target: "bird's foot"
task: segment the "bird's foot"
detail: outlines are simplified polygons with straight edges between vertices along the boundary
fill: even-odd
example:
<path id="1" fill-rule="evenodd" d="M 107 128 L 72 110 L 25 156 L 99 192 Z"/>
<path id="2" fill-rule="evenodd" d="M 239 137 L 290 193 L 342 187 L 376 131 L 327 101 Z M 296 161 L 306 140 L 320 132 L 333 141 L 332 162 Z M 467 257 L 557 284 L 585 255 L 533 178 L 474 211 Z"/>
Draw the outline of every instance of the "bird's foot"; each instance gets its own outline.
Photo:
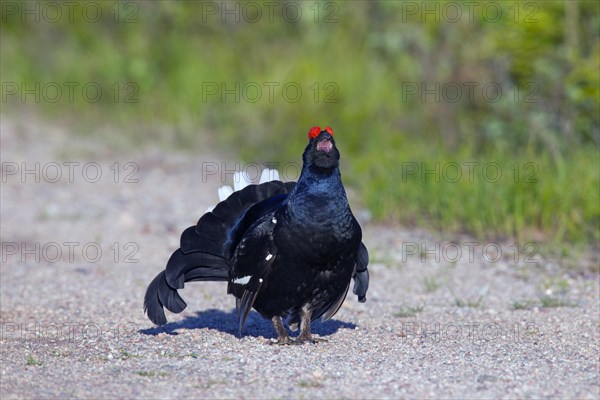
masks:
<path id="1" fill-rule="evenodd" d="M 296 344 L 294 340 L 291 339 L 287 336 L 283 337 L 279 337 L 277 340 L 268 342 L 269 345 L 291 345 Z"/>
<path id="2" fill-rule="evenodd" d="M 299 336 L 294 340 L 294 344 L 298 344 L 311 343 L 313 344 L 329 342 L 327 341 L 329 340 L 321 338 L 317 338 L 311 335 L 312 336 Z"/>

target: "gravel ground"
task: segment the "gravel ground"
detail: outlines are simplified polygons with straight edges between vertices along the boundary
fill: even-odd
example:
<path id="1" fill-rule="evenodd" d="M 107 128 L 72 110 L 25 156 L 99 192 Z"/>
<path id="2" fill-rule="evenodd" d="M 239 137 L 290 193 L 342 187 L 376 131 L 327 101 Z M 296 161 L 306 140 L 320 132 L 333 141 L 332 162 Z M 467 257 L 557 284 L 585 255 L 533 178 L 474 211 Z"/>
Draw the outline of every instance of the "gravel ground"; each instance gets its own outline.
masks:
<path id="1" fill-rule="evenodd" d="M 39 128 L 33 123 L 2 120 L 2 173 L 1 212 L 2 225 L 1 308 L 1 398 L 477 398 L 599 398 L 600 315 L 597 258 L 588 255 L 559 262 L 546 260 L 531 247 L 502 244 L 500 257 L 494 243 L 466 244 L 473 239 L 462 237 L 448 243 L 431 233 L 363 222 L 364 240 L 371 252 L 371 286 L 364 305 L 352 295 L 332 320 L 315 326 L 313 330 L 329 342 L 299 346 L 268 346 L 267 341 L 275 336 L 270 323 L 253 311 L 242 339 L 238 339 L 233 300 L 223 283 L 192 283 L 182 293 L 189 306 L 181 315 L 167 315 L 172 323 L 157 329 L 143 316 L 142 303 L 145 288 L 177 246 L 180 232 L 195 221 L 217 199 L 216 190 L 222 180 L 216 175 L 202 181 L 202 162 L 220 162 L 222 157 L 190 155 L 148 149 L 119 155 L 102 143 L 69 137 L 59 128 Z M 34 169 L 37 162 L 41 171 L 22 175 L 23 168 Z M 73 166 L 72 183 L 68 177 L 69 165 Z M 103 176 L 95 183 L 97 169 Z"/>

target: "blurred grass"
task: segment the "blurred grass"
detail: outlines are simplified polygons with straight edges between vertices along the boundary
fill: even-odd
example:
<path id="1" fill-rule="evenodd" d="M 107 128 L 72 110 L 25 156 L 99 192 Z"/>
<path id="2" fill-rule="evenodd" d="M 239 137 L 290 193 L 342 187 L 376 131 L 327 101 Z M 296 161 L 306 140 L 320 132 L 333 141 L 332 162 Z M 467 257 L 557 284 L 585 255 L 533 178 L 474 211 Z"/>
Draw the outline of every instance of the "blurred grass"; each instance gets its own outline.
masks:
<path id="1" fill-rule="evenodd" d="M 402 163 L 398 163 L 398 153 L 389 151 L 384 145 L 379 154 L 361 158 L 355 166 L 360 172 L 358 176 L 367 176 L 369 190 L 362 193 L 365 202 L 376 218 L 382 220 L 397 219 L 409 225 L 425 226 L 442 231 L 470 232 L 479 237 L 493 237 L 516 238 L 524 243 L 529 240 L 542 241 L 593 242 L 597 236 L 599 195 L 598 188 L 600 179 L 598 169 L 593 167 L 598 151 L 593 148 L 582 148 L 573 153 L 573 160 L 553 160 L 548 155 L 526 154 L 515 155 L 497 151 L 475 154 L 466 150 L 455 153 L 444 153 L 432 148 L 409 146 L 402 150 Z M 394 164 L 399 164 L 399 168 L 388 168 Z"/>
<path id="2" fill-rule="evenodd" d="M 131 145 L 158 141 L 193 149 L 206 143 L 206 137 L 224 147 L 233 146 L 245 160 L 298 161 L 311 125 L 332 125 L 342 152 L 344 176 L 378 220 L 430 227 L 437 230 L 558 243 L 596 244 L 600 238 L 599 158 L 600 128 L 600 71 L 599 10 L 598 2 L 481 2 L 470 19 L 465 10 L 456 23 L 442 13 L 448 2 L 427 2 L 439 9 L 438 18 L 422 14 L 423 2 L 280 2 L 302 7 L 302 17 L 293 23 L 278 10 L 271 21 L 263 8 L 260 19 L 253 8 L 237 2 L 97 2 L 103 16 L 95 23 L 76 12 L 72 21 L 65 17 L 55 23 L 11 13 L 3 7 L 1 34 L 2 113 L 16 113 L 24 108 L 43 113 L 48 118 L 75 118 L 78 132 L 97 132 L 99 126 L 112 128 Z M 7 95 L 7 82 L 35 88 L 36 81 L 42 89 L 49 82 L 99 83 L 104 95 L 96 102 L 87 101 L 77 89 L 72 103 L 64 93 L 59 102 L 33 101 L 31 96 Z M 482 175 L 482 167 L 497 164 L 503 176 L 494 182 Z M 281 88 L 291 83 L 303 90 L 297 102 L 287 99 Z M 213 6 L 239 9 L 241 18 L 207 12 Z M 481 11 L 488 5 L 501 8 L 503 17 L 490 21 Z M 438 96 L 409 92 L 424 83 L 429 90 L 439 83 Z M 210 95 L 206 89 L 222 85 L 234 93 Z M 497 99 L 482 89 L 491 84 L 503 91 Z M 468 164 L 478 163 L 473 179 L 468 179 Z M 462 177 L 454 182 L 455 170 L 452 163 L 460 165 Z M 269 98 L 267 83 L 275 82 L 273 99 Z M 452 88 L 460 87 L 462 95 L 456 102 Z M 420 174 L 438 165 L 437 174 Z M 469 85 L 476 84 L 473 96 L 467 95 Z M 536 182 L 525 179 L 532 170 Z M 417 174 L 406 173 L 417 165 Z"/>

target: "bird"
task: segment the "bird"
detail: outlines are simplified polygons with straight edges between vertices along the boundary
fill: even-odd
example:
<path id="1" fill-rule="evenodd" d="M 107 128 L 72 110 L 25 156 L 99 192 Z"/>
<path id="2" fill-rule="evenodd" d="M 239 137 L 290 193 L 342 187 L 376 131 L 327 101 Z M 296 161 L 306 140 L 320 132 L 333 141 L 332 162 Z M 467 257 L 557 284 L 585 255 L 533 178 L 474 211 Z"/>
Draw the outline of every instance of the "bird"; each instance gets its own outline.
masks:
<path id="1" fill-rule="evenodd" d="M 302 155 L 303 165 L 297 182 L 281 182 L 276 170 L 264 170 L 259 184 L 239 185 L 234 192 L 228 185 L 219 189 L 220 202 L 201 217 L 197 224 L 182 231 L 179 248 L 172 254 L 164 270 L 157 275 L 148 286 L 144 299 L 144 311 L 150 320 L 157 325 L 167 324 L 164 308 L 174 313 L 180 313 L 188 306 L 178 293 L 187 281 L 227 281 L 227 293 L 235 296 L 240 338 L 251 308 L 272 323 L 278 339 L 269 343 L 283 345 L 321 342 L 327 340 L 311 335 L 311 322 L 320 319 L 325 322 L 338 312 L 354 279 L 353 293 L 364 303 L 369 284 L 368 251 L 362 240 L 362 230 L 351 210 L 342 181 L 339 167 L 340 153 L 336 145 L 333 128 L 314 126 L 309 131 L 307 144 Z M 290 337 L 286 325 L 293 331 L 299 330 L 297 337 Z M 269 175 L 276 179 L 264 182 Z"/>

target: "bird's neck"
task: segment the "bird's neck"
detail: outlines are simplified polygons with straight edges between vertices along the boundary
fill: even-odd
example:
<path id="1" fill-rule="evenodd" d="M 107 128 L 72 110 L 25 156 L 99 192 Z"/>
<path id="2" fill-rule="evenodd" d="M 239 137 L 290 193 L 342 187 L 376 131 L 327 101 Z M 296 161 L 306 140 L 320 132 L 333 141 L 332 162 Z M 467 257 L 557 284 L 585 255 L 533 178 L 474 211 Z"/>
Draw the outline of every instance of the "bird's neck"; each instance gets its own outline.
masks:
<path id="1" fill-rule="evenodd" d="M 294 217 L 314 219 L 350 218 L 351 214 L 346 194 L 341 179 L 340 172 L 338 168 L 326 171 L 304 167 L 300 177 L 296 185 L 288 197 L 287 202 Z"/>
<path id="2" fill-rule="evenodd" d="M 287 235 L 295 244 L 294 254 L 316 265 L 337 255 L 348 251 L 349 247 L 358 246 L 361 237 L 360 228 L 351 211 L 341 179 L 339 169 L 325 174 L 303 169 L 301 176 L 296 185 L 287 198 L 281 217 L 288 229 Z"/>

